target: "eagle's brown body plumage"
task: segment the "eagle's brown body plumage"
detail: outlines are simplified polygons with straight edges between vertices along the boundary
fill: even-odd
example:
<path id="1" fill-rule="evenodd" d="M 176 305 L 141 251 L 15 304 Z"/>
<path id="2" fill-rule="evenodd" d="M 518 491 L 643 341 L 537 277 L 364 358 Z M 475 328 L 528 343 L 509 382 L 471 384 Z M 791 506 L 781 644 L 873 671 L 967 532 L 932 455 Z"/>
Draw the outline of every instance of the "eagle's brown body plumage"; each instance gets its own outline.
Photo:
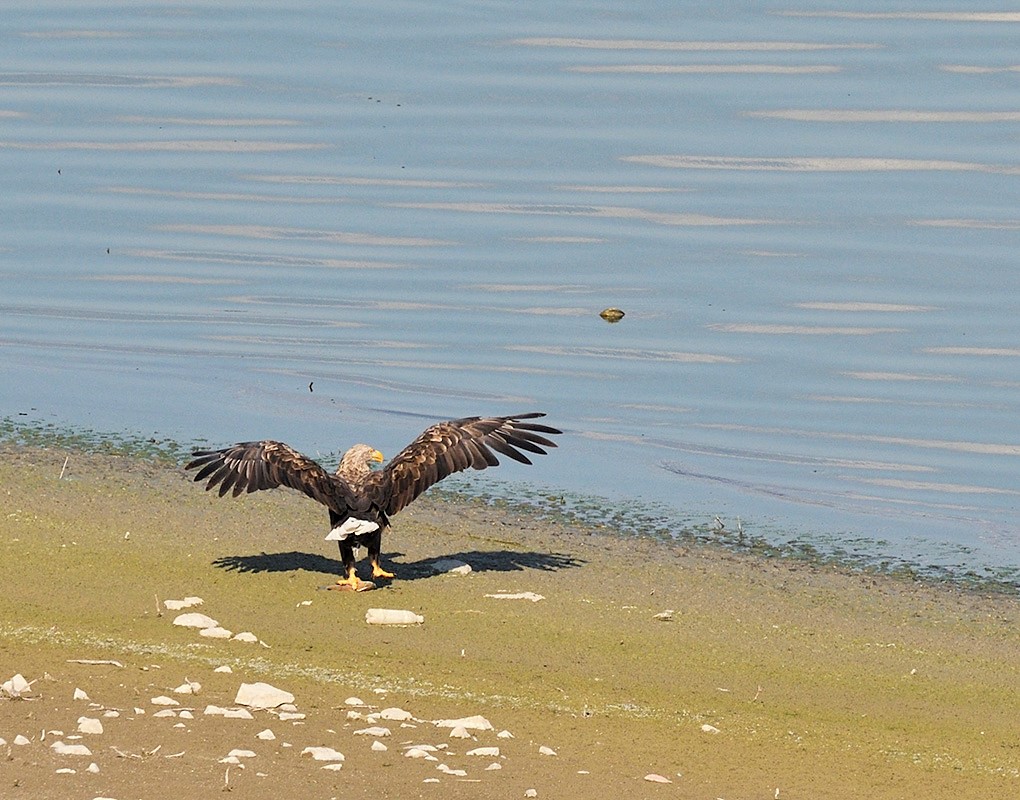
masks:
<path id="1" fill-rule="evenodd" d="M 482 469 L 499 464 L 496 453 L 526 464 L 532 463 L 525 453 L 544 454 L 556 444 L 547 437 L 562 432 L 552 427 L 525 421 L 544 416 L 541 412 L 502 417 L 472 417 L 433 424 L 380 470 L 371 470 L 371 462 L 382 462 L 382 453 L 362 443 L 347 450 L 334 474 L 282 442 L 269 440 L 239 443 L 220 450 L 197 451 L 185 470 L 197 470 L 194 481 L 206 481 L 207 491 L 217 486 L 220 497 L 230 492 L 234 495 L 285 486 L 299 491 L 328 508 L 331 528 L 330 538 L 337 538 L 347 578 L 338 582 L 357 589 L 354 552 L 359 545 L 368 547 L 374 577 L 394 577 L 380 568 L 379 557 L 382 531 L 389 525 L 389 517 L 396 514 L 432 485 L 450 475 L 469 468 Z"/>

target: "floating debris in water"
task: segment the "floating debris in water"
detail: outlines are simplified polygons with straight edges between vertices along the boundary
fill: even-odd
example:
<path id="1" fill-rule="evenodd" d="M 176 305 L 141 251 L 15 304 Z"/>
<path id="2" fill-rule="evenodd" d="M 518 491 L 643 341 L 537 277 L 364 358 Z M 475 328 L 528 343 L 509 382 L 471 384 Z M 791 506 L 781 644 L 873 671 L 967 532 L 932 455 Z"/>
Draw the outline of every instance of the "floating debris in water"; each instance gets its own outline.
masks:
<path id="1" fill-rule="evenodd" d="M 609 307 L 602 310 L 598 315 L 607 322 L 614 323 L 618 322 L 625 316 L 625 312 L 618 308 L 614 307 Z"/>

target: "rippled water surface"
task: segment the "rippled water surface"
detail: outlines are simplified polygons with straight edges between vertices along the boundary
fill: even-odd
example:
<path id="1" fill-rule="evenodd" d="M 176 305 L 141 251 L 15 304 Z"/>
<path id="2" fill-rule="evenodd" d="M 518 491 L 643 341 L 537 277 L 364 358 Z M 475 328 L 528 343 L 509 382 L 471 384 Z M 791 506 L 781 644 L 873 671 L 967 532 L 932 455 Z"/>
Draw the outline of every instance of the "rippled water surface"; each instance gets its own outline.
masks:
<path id="1" fill-rule="evenodd" d="M 215 442 L 275 437 L 315 455 L 364 439 L 392 455 L 434 418 L 541 410 L 568 433 L 559 451 L 531 470 L 509 466 L 499 477 L 620 500 L 662 504 L 689 522 L 740 524 L 751 534 L 863 549 L 871 555 L 1000 574 L 1020 569 L 1018 463 L 1020 171 L 1020 12 L 969 12 L 964 2 L 888 13 L 882 4 L 504 2 L 416 3 L 375 1 L 339 3 L 133 2 L 8 4 L 0 34 L 0 366 L 0 416 Z M 608 305 L 627 312 L 615 326 L 597 316 Z"/>

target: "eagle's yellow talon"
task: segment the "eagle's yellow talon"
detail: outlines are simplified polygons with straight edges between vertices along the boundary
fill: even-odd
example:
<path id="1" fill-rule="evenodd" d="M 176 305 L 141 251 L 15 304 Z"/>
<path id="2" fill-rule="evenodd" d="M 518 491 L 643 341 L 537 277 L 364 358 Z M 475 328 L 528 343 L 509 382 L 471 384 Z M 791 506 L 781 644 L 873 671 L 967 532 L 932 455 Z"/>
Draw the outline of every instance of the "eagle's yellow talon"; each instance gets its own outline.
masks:
<path id="1" fill-rule="evenodd" d="M 386 578 L 391 579 L 395 577 L 394 573 L 386 571 L 382 567 L 377 564 L 373 564 L 372 573 L 373 578 Z"/>

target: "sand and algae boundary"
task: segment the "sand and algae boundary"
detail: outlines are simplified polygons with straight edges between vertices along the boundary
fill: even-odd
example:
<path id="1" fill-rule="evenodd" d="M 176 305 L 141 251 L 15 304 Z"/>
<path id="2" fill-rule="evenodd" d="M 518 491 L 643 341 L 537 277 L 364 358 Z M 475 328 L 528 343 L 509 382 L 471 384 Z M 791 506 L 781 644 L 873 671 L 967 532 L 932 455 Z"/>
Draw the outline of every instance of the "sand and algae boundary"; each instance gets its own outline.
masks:
<path id="1" fill-rule="evenodd" d="M 425 720 L 481 713 L 515 734 L 502 771 L 440 777 L 443 797 L 520 796 L 532 786 L 544 797 L 578 797 L 620 791 L 636 797 L 808 797 L 1006 797 L 1020 788 L 1020 633 L 1015 599 L 695 546 L 679 547 L 648 539 L 622 540 L 565 522 L 538 518 L 507 506 L 423 500 L 398 517 L 386 549 L 401 580 L 365 596 L 318 591 L 340 569 L 317 509 L 298 495 L 275 492 L 224 502 L 197 490 L 168 459 L 146 459 L 25 445 L 6 448 L 0 470 L 4 512 L 0 517 L 0 669 L 42 679 L 36 701 L 0 701 L 0 738 L 47 727 L 73 731 L 70 689 L 83 682 L 131 707 L 189 677 L 205 684 L 203 704 L 232 696 L 238 680 L 269 680 L 290 690 L 315 713 L 291 737 L 333 738 L 350 762 L 328 781 L 280 750 L 259 753 L 259 763 L 234 773 L 235 791 L 251 797 L 278 795 L 294 779 L 308 791 L 290 796 L 431 796 L 438 790 L 401 758 L 363 759 L 340 708 L 346 696 L 384 690 L 387 704 L 403 705 Z M 140 742 L 186 753 L 177 761 L 103 762 L 110 797 L 144 796 L 153 779 L 192 794 L 222 789 L 224 772 L 217 759 L 240 742 L 240 730 L 193 723 L 179 730 L 148 716 L 134 722 Z M 56 775 L 51 758 L 15 750 L 0 768 L 5 797 L 95 797 L 83 776 Z M 270 648 L 205 640 L 172 625 L 159 600 L 201 594 L 210 613 L 235 630 L 252 629 Z M 363 624 L 370 605 L 412 609 L 427 619 L 419 628 L 375 629 Z M 439 557 L 457 557 L 475 567 L 467 577 L 435 575 L 429 566 Z M 126 666 L 116 673 L 66 662 L 80 657 L 120 659 Z M 547 598 L 537 603 L 486 599 L 498 591 L 534 591 Z M 670 785 L 648 784 L 642 776 L 655 772 L 673 779 Z M 536 756 L 538 743 L 555 748 L 556 758 Z M 221 662 L 233 666 L 231 677 L 211 673 Z"/>

